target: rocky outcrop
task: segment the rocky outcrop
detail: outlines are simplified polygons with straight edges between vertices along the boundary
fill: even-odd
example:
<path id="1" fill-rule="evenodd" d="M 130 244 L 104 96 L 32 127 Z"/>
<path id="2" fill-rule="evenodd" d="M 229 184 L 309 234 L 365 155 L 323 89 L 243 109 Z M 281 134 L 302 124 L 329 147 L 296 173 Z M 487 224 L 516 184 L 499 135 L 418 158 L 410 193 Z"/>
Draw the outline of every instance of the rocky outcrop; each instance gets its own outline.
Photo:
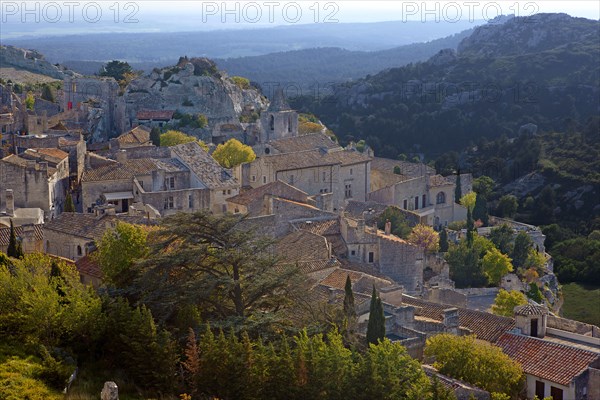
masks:
<path id="1" fill-rule="evenodd" d="M 258 114 L 267 108 L 268 100 L 254 87 L 243 88 L 218 70 L 213 62 L 204 58 L 182 58 L 176 66 L 160 69 L 155 69 L 151 74 L 139 78 L 132 81 L 125 91 L 124 98 L 126 106 L 126 116 L 133 122 L 138 110 L 176 110 L 184 114 L 204 114 L 208 119 L 209 131 L 216 125 L 225 123 L 234 124 L 240 124 L 240 117 L 243 113 L 254 112 Z"/>
<path id="2" fill-rule="evenodd" d="M 0 46 L 0 65 L 5 66 L 9 66 L 52 77 L 53 78 L 62 80 L 69 75 L 73 75 L 72 71 L 64 70 L 56 66 L 51 64 L 45 60 L 43 55 L 34 50 L 27 50 L 11 46 Z"/>

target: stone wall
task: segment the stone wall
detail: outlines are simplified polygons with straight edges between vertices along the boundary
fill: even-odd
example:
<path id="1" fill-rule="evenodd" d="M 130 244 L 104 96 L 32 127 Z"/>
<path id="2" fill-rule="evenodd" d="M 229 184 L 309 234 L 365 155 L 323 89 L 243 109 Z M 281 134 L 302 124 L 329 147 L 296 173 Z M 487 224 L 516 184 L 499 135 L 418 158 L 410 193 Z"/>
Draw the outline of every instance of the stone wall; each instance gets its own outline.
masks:
<path id="1" fill-rule="evenodd" d="M 600 337 L 600 328 L 596 326 L 577 321 L 549 315 L 547 320 L 547 324 L 548 328 L 552 328 L 583 335 L 590 335 L 593 337 Z"/>
<path id="2" fill-rule="evenodd" d="M 396 282 L 404 287 L 407 292 L 414 292 L 419 290 L 423 285 L 423 272 L 422 253 L 416 246 L 398 241 L 380 237 L 379 244 L 379 260 L 378 262 L 381 273 L 391 278 Z"/>

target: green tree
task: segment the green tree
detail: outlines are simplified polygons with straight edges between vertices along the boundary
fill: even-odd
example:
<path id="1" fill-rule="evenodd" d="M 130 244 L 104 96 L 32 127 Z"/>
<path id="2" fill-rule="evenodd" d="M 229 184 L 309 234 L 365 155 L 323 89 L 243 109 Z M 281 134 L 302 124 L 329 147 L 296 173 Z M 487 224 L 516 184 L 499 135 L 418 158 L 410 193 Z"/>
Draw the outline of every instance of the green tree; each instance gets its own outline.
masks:
<path id="1" fill-rule="evenodd" d="M 26 98 L 24 102 L 26 107 L 29 110 L 34 110 L 35 98 L 32 92 L 28 92 Z"/>
<path id="2" fill-rule="evenodd" d="M 114 230 L 107 230 L 104 234 L 98 245 L 98 250 L 92 254 L 94 258 L 100 265 L 103 273 L 103 282 L 113 285 L 118 288 L 126 288 L 131 285 L 136 275 L 136 269 L 133 268 L 133 264 L 147 255 L 149 251 L 147 242 L 148 232 L 148 228 L 142 226 L 129 224 L 119 221 Z"/>
<path id="3" fill-rule="evenodd" d="M 461 198 L 463 197 L 461 183 L 460 174 L 460 170 L 458 170 L 456 174 L 456 179 L 455 194 L 454 198 L 456 203 L 460 202 Z"/>
<path id="4" fill-rule="evenodd" d="M 469 192 L 461 197 L 459 201 L 460 204 L 471 211 L 472 212 L 475 206 L 476 201 L 477 197 L 477 193 L 473 192 Z"/>
<path id="5" fill-rule="evenodd" d="M 192 136 L 186 134 L 182 132 L 173 130 L 169 130 L 160 136 L 160 146 L 165 147 L 169 147 L 177 145 L 182 144 L 193 142 L 197 142 L 205 151 L 208 151 L 208 146 L 203 142 Z"/>
<path id="6" fill-rule="evenodd" d="M 544 187 L 535 200 L 535 203 L 533 217 L 535 222 L 539 224 L 546 224 L 550 223 L 554 221 L 554 211 L 556 207 L 556 195 L 554 190 L 550 184 Z"/>
<path id="7" fill-rule="evenodd" d="M 139 264 L 140 277 L 136 282 L 135 288 L 160 322 L 173 319 L 175 309 L 190 305 L 202 307 L 204 319 L 233 324 L 237 326 L 247 324 L 258 329 L 261 323 L 274 323 L 282 318 L 286 309 L 293 301 L 293 296 L 302 287 L 296 280 L 297 275 L 296 268 L 276 268 L 280 260 L 269 251 L 273 243 L 270 239 L 258 236 L 245 224 L 245 220 L 238 215 L 215 216 L 208 212 L 180 213 L 164 218 L 159 229 L 149 235 L 150 255 Z"/>
<path id="8" fill-rule="evenodd" d="M 448 251 L 449 250 L 449 246 L 447 232 L 445 228 L 442 228 L 442 229 L 439 234 L 439 251 L 444 253 Z"/>
<path id="9" fill-rule="evenodd" d="M 117 82 L 122 81 L 126 78 L 127 74 L 133 73 L 132 67 L 126 62 L 115 60 L 113 60 L 104 65 L 101 69 L 99 74 L 100 76 L 113 77 Z"/>
<path id="10" fill-rule="evenodd" d="M 75 212 L 75 208 L 72 197 L 70 192 L 68 192 L 66 196 L 65 204 L 64 208 L 64 212 Z"/>
<path id="11" fill-rule="evenodd" d="M 473 216 L 474 220 L 478 220 L 482 222 L 484 226 L 487 226 L 489 222 L 489 219 L 487 207 L 487 202 L 484 196 L 480 195 L 477 195 L 473 210 Z"/>
<path id="12" fill-rule="evenodd" d="M 434 365 L 441 373 L 467 382 L 490 392 L 503 393 L 510 396 L 515 396 L 522 390 L 524 382 L 524 375 L 520 365 L 504 354 L 500 348 L 483 341 L 476 340 L 474 336 L 457 336 L 449 334 L 440 334 L 427 339 L 425 350 L 425 356 L 435 358 Z"/>
<path id="13" fill-rule="evenodd" d="M 513 218 L 518 208 L 518 202 L 517 198 L 513 195 L 508 194 L 501 197 L 498 204 L 496 211 L 500 217 Z"/>
<path id="14" fill-rule="evenodd" d="M 496 286 L 499 285 L 501 278 L 508 273 L 513 271 L 513 267 L 511 263 L 511 259 L 506 255 L 502 253 L 495 247 L 489 250 L 488 250 L 482 260 L 482 267 L 484 272 L 488 279 L 489 283 Z"/>
<path id="15" fill-rule="evenodd" d="M 427 252 L 436 252 L 439 248 L 439 234 L 432 228 L 426 225 L 418 224 L 412 230 L 412 231 L 408 237 L 408 241 L 413 244 L 417 246 Z"/>
<path id="16" fill-rule="evenodd" d="M 477 195 L 482 197 L 487 200 L 492 192 L 494 188 L 495 184 L 494 180 L 488 176 L 483 175 L 483 176 L 476 178 L 473 182 L 473 191 L 477 193 Z"/>
<path id="17" fill-rule="evenodd" d="M 527 300 L 526 296 L 522 293 L 514 290 L 509 292 L 501 288 L 498 294 L 495 299 L 494 303 L 491 308 L 492 313 L 503 316 L 509 317 L 513 317 L 514 313 L 514 307 L 527 304 Z"/>
<path id="18" fill-rule="evenodd" d="M 529 285 L 529 289 L 526 294 L 528 298 L 532 299 L 533 300 L 538 303 L 542 303 L 543 301 L 543 295 L 537 284 L 535 282 L 531 282 Z"/>
<path id="19" fill-rule="evenodd" d="M 520 268 L 524 266 L 531 249 L 533 248 L 533 243 L 531 239 L 527 233 L 520 231 L 517 235 L 514 241 L 512 256 L 514 267 Z"/>
<path id="20" fill-rule="evenodd" d="M 489 238 L 500 251 L 505 254 L 512 254 L 513 242 L 513 230 L 510 226 L 506 224 L 502 224 L 502 225 L 492 228 L 490 232 Z"/>
<path id="21" fill-rule="evenodd" d="M 242 144 L 242 143 L 235 139 L 230 139 L 224 144 L 219 144 L 211 156 L 224 168 L 233 168 L 238 166 L 243 163 L 251 162 L 255 160 L 256 156 L 253 150 L 250 146 Z"/>
<path id="22" fill-rule="evenodd" d="M 347 275 L 345 286 L 345 295 L 343 304 L 345 317 L 350 320 L 356 318 L 356 313 L 354 301 L 354 297 L 352 289 L 352 283 L 349 275 Z"/>
<path id="23" fill-rule="evenodd" d="M 446 260 L 450 265 L 450 277 L 455 281 L 457 288 L 478 287 L 482 287 L 487 283 L 487 279 L 482 270 L 479 260 L 479 255 L 477 250 L 467 245 L 466 240 L 457 245 L 451 246 L 446 256 Z"/>
<path id="24" fill-rule="evenodd" d="M 41 98 L 48 101 L 53 102 L 55 102 L 55 97 L 51 87 L 47 84 L 43 84 L 42 89 Z"/>
<path id="25" fill-rule="evenodd" d="M 396 165 L 395 167 L 394 165 L 393 173 L 398 175 L 402 175 L 402 172 L 400 166 Z"/>
<path id="26" fill-rule="evenodd" d="M 150 135 L 150 139 L 155 146 L 160 146 L 161 144 L 161 133 L 159 128 L 157 127 L 153 127 L 151 130 Z"/>
<path id="27" fill-rule="evenodd" d="M 384 339 L 385 335 L 385 318 L 384 314 L 383 305 L 380 298 L 377 293 L 374 285 L 371 300 L 369 318 L 368 322 L 367 331 L 366 335 L 368 343 L 375 344 Z"/>
<path id="28" fill-rule="evenodd" d="M 10 224 L 9 243 L 7 249 L 7 255 L 10 257 L 17 258 L 21 258 L 22 254 L 18 252 L 18 246 L 17 239 L 12 219 L 10 219 Z"/>
<path id="29" fill-rule="evenodd" d="M 402 238 L 407 239 L 412 230 L 404 215 L 400 209 L 394 206 L 389 206 L 391 207 L 387 207 L 377 220 L 377 224 L 379 229 L 383 230 L 385 227 L 385 223 L 389 220 L 391 224 L 391 233 L 397 236 Z"/>

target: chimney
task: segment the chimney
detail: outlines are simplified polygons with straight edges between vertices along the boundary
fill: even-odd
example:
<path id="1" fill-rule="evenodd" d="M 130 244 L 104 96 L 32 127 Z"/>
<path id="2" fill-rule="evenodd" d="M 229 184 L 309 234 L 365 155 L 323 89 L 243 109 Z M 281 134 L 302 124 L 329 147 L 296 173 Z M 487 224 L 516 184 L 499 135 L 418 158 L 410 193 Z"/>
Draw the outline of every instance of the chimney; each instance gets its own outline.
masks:
<path id="1" fill-rule="evenodd" d="M 13 189 L 6 189 L 6 212 L 8 216 L 14 216 L 14 196 Z"/>
<path id="2" fill-rule="evenodd" d="M 443 309 L 443 322 L 446 332 L 452 333 L 454 334 L 458 334 L 459 322 L 459 310 L 454 307 L 453 308 Z"/>
<path id="3" fill-rule="evenodd" d="M 124 163 L 126 160 L 127 162 L 127 154 L 126 150 L 119 150 L 116 154 L 116 158 L 119 163 Z"/>
<path id="4" fill-rule="evenodd" d="M 385 235 L 390 235 L 391 233 L 391 223 L 389 219 L 387 219 L 385 225 Z"/>

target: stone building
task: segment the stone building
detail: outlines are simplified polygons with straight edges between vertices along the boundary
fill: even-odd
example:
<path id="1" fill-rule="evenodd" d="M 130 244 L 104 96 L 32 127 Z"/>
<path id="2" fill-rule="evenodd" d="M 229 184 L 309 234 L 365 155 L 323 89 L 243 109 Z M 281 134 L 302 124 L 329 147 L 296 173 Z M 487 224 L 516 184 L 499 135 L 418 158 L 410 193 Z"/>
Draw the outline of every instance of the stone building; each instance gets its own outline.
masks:
<path id="1" fill-rule="evenodd" d="M 280 87 L 279 89 L 275 91 L 274 96 L 267 110 L 261 114 L 260 120 L 262 129 L 260 133 L 260 137 L 254 139 L 256 143 L 268 143 L 269 141 L 288 137 L 293 137 L 298 136 L 298 113 L 290 108 L 285 99 L 283 91 Z"/>
<path id="2" fill-rule="evenodd" d="M 10 155 L 0 160 L 0 187 L 13 190 L 14 202 L 14 207 L 23 208 L 39 208 L 43 210 L 47 219 L 53 218 L 62 212 L 67 190 L 69 186 L 69 163 L 68 154 L 59 149 L 49 148 L 29 149 L 19 155 Z M 0 208 L 6 208 L 7 201 L 6 197 L 0 197 Z"/>
<path id="3" fill-rule="evenodd" d="M 20 241 L 24 253 L 27 254 L 39 252 L 43 252 L 44 248 L 42 224 L 27 224 L 29 225 L 14 226 L 15 235 L 18 241 Z M 10 237 L 10 227 L 5 227 L 0 224 L 0 252 L 7 254 Z"/>
<path id="4" fill-rule="evenodd" d="M 137 125 L 144 126 L 150 128 L 156 127 L 161 128 L 165 125 L 173 121 L 174 110 L 141 110 L 136 113 L 136 118 L 132 125 Z"/>
<path id="5" fill-rule="evenodd" d="M 98 167 L 86 170 L 82 180 L 82 187 L 84 210 L 91 212 L 94 206 L 101 204 L 112 204 L 116 206 L 116 212 L 123 213 L 128 212 L 130 206 L 136 203 L 151 205 L 163 215 L 168 215 L 180 211 L 189 212 L 208 209 L 215 213 L 227 212 L 227 199 L 239 194 L 239 185 L 230 171 L 223 168 L 195 142 L 193 142 L 166 148 L 158 148 L 147 146 L 117 151 L 117 163 L 108 162 Z"/>
<path id="6" fill-rule="evenodd" d="M 456 185 L 456 178 L 437 176 L 432 168 L 420 163 L 411 163 L 374 157 L 371 167 L 371 181 L 369 199 L 376 202 L 391 205 L 395 205 L 402 209 L 411 211 L 419 216 L 423 223 L 438 229 L 454 221 L 465 220 L 467 212 L 466 208 L 456 203 L 454 197 Z M 472 187 L 470 174 L 463 174 L 461 178 L 462 193 L 468 193 Z"/>
<path id="7" fill-rule="evenodd" d="M 272 155 L 265 155 L 248 164 L 244 164 L 242 171 L 242 183 L 244 187 L 249 186 L 255 188 L 265 184 L 281 180 L 303 191 L 312 196 L 326 196 L 330 197 L 330 210 L 336 211 L 344 207 L 347 201 L 353 200 L 366 201 L 370 184 L 370 163 L 371 159 L 368 155 L 352 150 L 337 149 L 323 149 L 305 150 L 292 153 L 284 153 Z"/>
<path id="8" fill-rule="evenodd" d="M 114 151 L 117 151 L 121 149 L 125 149 L 137 147 L 153 146 L 153 145 L 150 139 L 150 129 L 143 126 L 137 126 L 122 134 L 116 138 L 114 138 L 109 141 L 109 148 Z"/>
<path id="9" fill-rule="evenodd" d="M 251 189 L 246 190 L 237 195 L 227 199 L 228 206 L 228 210 L 234 213 L 247 214 L 251 217 L 264 215 L 266 204 L 266 197 L 271 196 L 316 206 L 316 202 L 310 200 L 308 194 L 282 181 L 276 181 L 268 184 Z"/>

